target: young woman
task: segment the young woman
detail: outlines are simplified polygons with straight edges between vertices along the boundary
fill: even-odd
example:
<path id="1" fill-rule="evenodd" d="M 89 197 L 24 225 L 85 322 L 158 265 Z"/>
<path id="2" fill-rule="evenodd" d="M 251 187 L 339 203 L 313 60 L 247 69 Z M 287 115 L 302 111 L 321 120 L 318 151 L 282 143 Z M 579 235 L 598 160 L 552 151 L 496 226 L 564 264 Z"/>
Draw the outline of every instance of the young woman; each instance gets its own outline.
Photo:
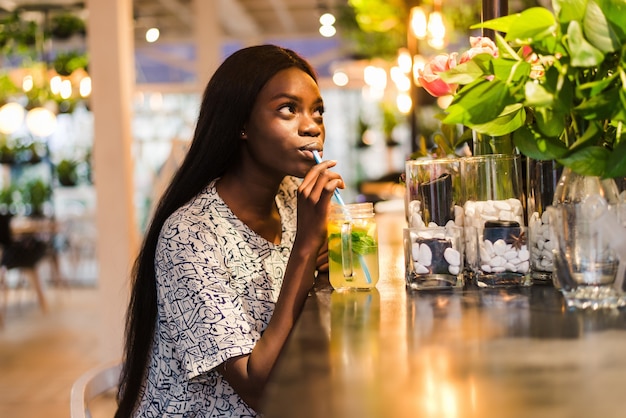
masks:
<path id="1" fill-rule="evenodd" d="M 314 71 L 306 61 L 292 51 L 271 45 L 244 48 L 228 57 L 215 73 L 205 90 L 194 137 L 187 155 L 156 209 L 134 269 L 132 290 L 127 319 L 124 367 L 120 384 L 118 417 L 140 416 L 255 417 L 268 377 L 314 283 L 315 270 L 327 268 L 326 239 L 326 219 L 333 190 L 344 185 L 340 175 L 328 170 L 336 164 L 330 161 L 315 165 L 312 150 L 322 151 L 325 137 L 322 100 Z"/>

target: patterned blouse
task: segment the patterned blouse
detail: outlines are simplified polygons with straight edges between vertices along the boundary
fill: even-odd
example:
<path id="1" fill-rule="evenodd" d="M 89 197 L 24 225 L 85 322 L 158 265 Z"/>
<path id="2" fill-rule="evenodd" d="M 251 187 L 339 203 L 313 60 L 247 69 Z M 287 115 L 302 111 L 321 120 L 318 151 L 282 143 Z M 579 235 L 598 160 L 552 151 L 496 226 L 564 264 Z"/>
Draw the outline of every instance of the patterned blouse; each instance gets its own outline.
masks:
<path id="1" fill-rule="evenodd" d="M 162 228 L 158 243 L 155 261 L 158 299 L 158 320 L 147 380 L 136 416 L 145 417 L 254 417 L 258 414 L 244 402 L 215 368 L 229 358 L 250 353 L 270 320 L 282 283 L 285 270 L 295 236 L 297 215 L 296 210 L 298 180 L 287 176 L 281 185 L 276 200 L 282 223 L 282 237 L 279 246 L 269 242 L 250 229 L 236 217 L 218 195 L 213 181 L 193 199 L 170 216 Z"/>

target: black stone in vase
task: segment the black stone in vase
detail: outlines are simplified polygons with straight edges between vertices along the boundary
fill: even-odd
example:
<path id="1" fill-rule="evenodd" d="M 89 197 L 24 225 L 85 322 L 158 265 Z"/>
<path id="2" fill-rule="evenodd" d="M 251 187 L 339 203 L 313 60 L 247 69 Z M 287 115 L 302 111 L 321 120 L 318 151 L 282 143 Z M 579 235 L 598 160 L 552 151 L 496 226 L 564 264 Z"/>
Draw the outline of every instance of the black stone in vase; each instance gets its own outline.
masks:
<path id="1" fill-rule="evenodd" d="M 497 220 L 485 221 L 483 236 L 485 240 L 489 240 L 493 243 L 500 239 L 504 240 L 508 244 L 515 244 L 516 242 L 515 238 L 521 237 L 521 233 L 522 231 L 519 223 L 515 221 Z"/>
<path id="2" fill-rule="evenodd" d="M 428 246 L 432 253 L 432 260 L 430 266 L 426 266 L 429 270 L 430 274 L 450 274 L 448 269 L 449 265 L 444 256 L 444 253 L 447 248 L 451 248 L 452 244 L 449 240 L 437 238 L 419 238 L 415 241 L 420 244 L 424 244 Z"/>
<path id="3" fill-rule="evenodd" d="M 437 178 L 428 182 L 422 183 L 418 186 L 418 193 L 423 203 L 423 219 L 426 224 L 433 222 L 440 226 L 444 226 L 448 221 L 453 220 L 454 215 L 452 203 L 453 202 L 452 179 L 450 173 L 445 173 Z"/>

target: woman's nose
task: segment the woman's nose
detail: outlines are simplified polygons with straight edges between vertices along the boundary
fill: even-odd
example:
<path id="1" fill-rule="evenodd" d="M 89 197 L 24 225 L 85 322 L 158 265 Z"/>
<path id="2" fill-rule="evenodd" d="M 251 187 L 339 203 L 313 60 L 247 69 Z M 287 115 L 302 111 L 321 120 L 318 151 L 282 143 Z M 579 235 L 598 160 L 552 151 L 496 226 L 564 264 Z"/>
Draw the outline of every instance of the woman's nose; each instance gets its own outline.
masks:
<path id="1" fill-rule="evenodd" d="M 302 136 L 310 136 L 317 137 L 322 133 L 323 129 L 323 125 L 316 121 L 312 116 L 308 115 L 303 117 L 299 129 L 299 134 Z"/>

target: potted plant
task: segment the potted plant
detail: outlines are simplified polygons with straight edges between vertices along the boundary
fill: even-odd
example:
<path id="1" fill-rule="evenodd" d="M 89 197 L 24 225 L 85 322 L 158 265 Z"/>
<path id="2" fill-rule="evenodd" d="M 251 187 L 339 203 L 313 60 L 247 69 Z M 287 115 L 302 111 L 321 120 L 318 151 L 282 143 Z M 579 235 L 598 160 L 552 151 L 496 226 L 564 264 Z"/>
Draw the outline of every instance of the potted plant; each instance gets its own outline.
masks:
<path id="1" fill-rule="evenodd" d="M 26 183 L 22 194 L 22 198 L 25 204 L 30 206 L 31 211 L 30 212 L 31 216 L 38 217 L 44 216 L 44 204 L 50 199 L 51 193 L 51 189 L 49 185 L 41 179 L 35 179 Z"/>
<path id="2" fill-rule="evenodd" d="M 622 249 L 623 231 L 610 207 L 618 202 L 618 191 L 613 179 L 626 176 L 626 43 L 626 3 L 622 0 L 553 0 L 553 10 L 537 7 L 475 25 L 504 33 L 496 36 L 495 43 L 483 38 L 473 39 L 471 53 L 462 54 L 457 63 L 455 54 L 440 56 L 427 65 L 422 74 L 422 83 L 434 94 L 451 94 L 453 98 L 442 117 L 443 124 L 464 124 L 478 133 L 496 136 L 511 134 L 518 150 L 529 158 L 537 160 L 553 160 L 565 167 L 555 192 L 553 214 L 556 248 L 554 261 L 557 286 L 561 287 L 569 305 L 580 307 L 614 307 L 625 303 L 622 289 L 613 289 L 619 260 L 626 264 L 626 254 Z M 430 89 L 431 84 L 442 90 Z"/>
<path id="3" fill-rule="evenodd" d="M 74 186 L 77 184 L 78 178 L 77 172 L 78 162 L 72 160 L 66 159 L 62 159 L 56 166 L 56 172 L 57 178 L 59 182 L 62 186 Z"/>
<path id="4" fill-rule="evenodd" d="M 477 38 L 468 53 L 461 56 L 457 66 L 455 54 L 438 56 L 422 71 L 422 85 L 435 95 L 452 94 L 454 98 L 442 117 L 445 124 L 463 124 L 479 133 L 496 136 L 512 134 L 515 144 L 524 155 L 541 160 L 555 159 L 578 174 L 607 177 L 626 177 L 626 133 L 623 128 L 626 118 L 626 6 L 622 0 L 580 0 L 574 1 L 554 0 L 554 12 L 540 6 L 472 26 L 496 30 L 506 35 L 498 35 L 492 47 L 485 38 Z M 427 88 L 434 83 L 448 88 L 436 90 Z"/>

